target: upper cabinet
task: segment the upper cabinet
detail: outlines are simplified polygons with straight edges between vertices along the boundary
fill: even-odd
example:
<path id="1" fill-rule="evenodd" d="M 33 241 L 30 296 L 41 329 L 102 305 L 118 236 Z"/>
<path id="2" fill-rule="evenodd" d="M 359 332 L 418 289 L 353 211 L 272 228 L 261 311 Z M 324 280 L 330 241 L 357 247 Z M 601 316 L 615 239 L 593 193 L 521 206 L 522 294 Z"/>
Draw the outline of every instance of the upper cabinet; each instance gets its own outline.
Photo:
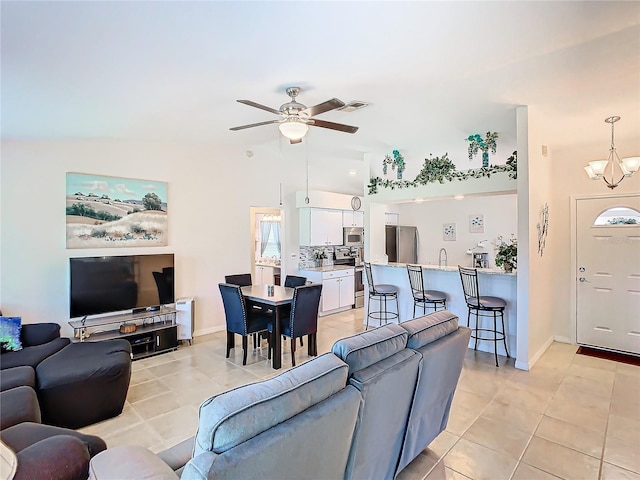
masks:
<path id="1" fill-rule="evenodd" d="M 303 246 L 331 246 L 343 244 L 343 219 L 342 210 L 311 208 L 300 208 L 300 239 L 299 244 Z"/>
<path id="2" fill-rule="evenodd" d="M 385 224 L 388 225 L 399 225 L 399 214 L 395 213 L 385 213 Z"/>
<path id="3" fill-rule="evenodd" d="M 364 227 L 364 211 L 343 210 L 342 213 L 342 227 Z"/>

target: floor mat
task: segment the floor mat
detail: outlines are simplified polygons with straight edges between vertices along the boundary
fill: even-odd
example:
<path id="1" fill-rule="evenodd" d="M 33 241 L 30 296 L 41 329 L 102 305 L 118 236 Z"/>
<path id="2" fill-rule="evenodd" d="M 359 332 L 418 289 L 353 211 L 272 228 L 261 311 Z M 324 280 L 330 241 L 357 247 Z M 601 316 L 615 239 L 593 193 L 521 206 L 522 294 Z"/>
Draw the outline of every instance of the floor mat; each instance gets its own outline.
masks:
<path id="1" fill-rule="evenodd" d="M 576 353 L 579 354 L 595 357 L 614 361 L 633 365 L 640 366 L 640 357 L 621 353 L 602 350 L 588 347 L 580 346 Z"/>

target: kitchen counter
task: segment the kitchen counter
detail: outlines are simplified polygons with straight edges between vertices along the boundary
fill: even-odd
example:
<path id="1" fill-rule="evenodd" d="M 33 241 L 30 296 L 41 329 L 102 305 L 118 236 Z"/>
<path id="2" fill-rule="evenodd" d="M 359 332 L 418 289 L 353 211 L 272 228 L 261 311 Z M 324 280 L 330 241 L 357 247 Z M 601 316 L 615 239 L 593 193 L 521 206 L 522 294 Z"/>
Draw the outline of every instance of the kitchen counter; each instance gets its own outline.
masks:
<path id="1" fill-rule="evenodd" d="M 348 269 L 354 269 L 354 266 L 344 265 L 329 265 L 331 266 L 315 267 L 308 267 L 300 268 L 299 271 L 322 272 L 327 272 L 343 270 Z"/>
<path id="2" fill-rule="evenodd" d="M 281 266 L 281 264 L 270 263 L 264 262 L 256 262 L 255 265 L 258 266 L 264 266 L 269 267 L 280 268 Z"/>
<path id="3" fill-rule="evenodd" d="M 517 273 L 507 273 L 498 269 L 478 269 L 478 281 L 481 294 L 485 296 L 494 296 L 502 298 L 507 302 L 504 316 L 509 352 L 512 358 L 516 357 L 516 348 L 517 324 L 516 320 L 517 304 Z M 423 269 L 423 277 L 425 289 L 438 290 L 446 293 L 447 297 L 446 305 L 447 309 L 459 317 L 459 322 L 462 326 L 467 324 L 468 311 L 462 289 L 460 277 L 457 266 L 422 265 Z M 372 263 L 372 272 L 374 280 L 377 284 L 388 284 L 397 286 L 399 290 L 398 300 L 399 306 L 399 321 L 405 321 L 413 318 L 413 296 L 405 263 L 387 263 L 389 264 Z M 493 342 L 478 341 L 478 350 L 493 352 Z M 480 317 L 480 328 L 493 328 L 493 319 L 489 317 Z M 498 347 L 498 354 L 504 355 L 504 347 L 500 341 Z M 416 309 L 416 316 L 421 316 L 423 311 L 419 305 Z M 377 303 L 372 300 L 372 309 L 377 309 Z M 388 308 L 395 308 L 393 302 L 388 304 Z M 469 346 L 473 349 L 473 340 Z M 369 295 L 366 290 L 365 298 Z M 365 322 L 367 312 L 365 309 Z"/>
<path id="4" fill-rule="evenodd" d="M 478 273 L 484 274 L 497 275 L 506 275 L 515 276 L 518 274 L 515 272 L 506 272 L 502 269 L 496 268 L 477 268 Z M 451 271 L 458 272 L 458 266 L 442 266 L 426 264 L 415 264 L 421 266 L 425 270 L 429 270 L 444 271 L 446 272 Z M 386 266 L 399 268 L 406 269 L 406 263 L 400 263 L 390 262 L 387 264 L 377 263 L 373 262 L 372 265 Z M 462 267 L 471 268 L 466 266 L 462 265 Z"/>

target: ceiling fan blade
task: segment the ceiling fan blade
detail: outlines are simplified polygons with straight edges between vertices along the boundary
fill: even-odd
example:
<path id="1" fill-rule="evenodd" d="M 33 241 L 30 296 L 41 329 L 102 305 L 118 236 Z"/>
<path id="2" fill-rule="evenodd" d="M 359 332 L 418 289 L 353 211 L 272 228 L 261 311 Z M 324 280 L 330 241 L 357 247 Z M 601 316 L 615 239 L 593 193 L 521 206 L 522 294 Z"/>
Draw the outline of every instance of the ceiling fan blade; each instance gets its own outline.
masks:
<path id="1" fill-rule="evenodd" d="M 257 123 L 240 126 L 236 127 L 230 128 L 230 130 L 235 131 L 253 127 L 277 123 L 281 123 L 283 121 L 281 120 L 271 120 L 269 121 L 261 122 Z"/>
<path id="2" fill-rule="evenodd" d="M 275 114 L 280 115 L 281 113 L 280 111 L 270 107 L 262 105 L 252 101 L 248 100 L 237 100 L 237 102 L 258 108 Z"/>
<path id="3" fill-rule="evenodd" d="M 346 104 L 340 100 L 336 98 L 332 99 L 324 102 L 314 106 L 304 109 L 301 113 L 307 114 L 311 117 L 315 116 L 328 111 L 343 107 Z"/>
<path id="4" fill-rule="evenodd" d="M 356 127 L 327 121 L 323 120 L 313 119 L 311 121 L 311 125 L 329 129 L 336 130 L 348 133 L 354 133 L 358 131 L 359 127 Z"/>
<path id="5" fill-rule="evenodd" d="M 290 144 L 297 144 L 302 142 L 302 138 L 298 139 L 290 139 Z"/>

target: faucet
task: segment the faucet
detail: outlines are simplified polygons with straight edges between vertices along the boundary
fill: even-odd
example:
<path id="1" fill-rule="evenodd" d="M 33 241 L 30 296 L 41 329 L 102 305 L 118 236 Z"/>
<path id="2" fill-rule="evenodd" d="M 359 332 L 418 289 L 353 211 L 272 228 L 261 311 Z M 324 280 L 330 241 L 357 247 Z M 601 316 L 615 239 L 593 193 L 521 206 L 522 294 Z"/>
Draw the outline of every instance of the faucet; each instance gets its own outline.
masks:
<path id="1" fill-rule="evenodd" d="M 444 252 L 444 266 L 447 266 L 448 259 L 447 256 L 447 252 L 445 248 L 441 248 L 439 254 L 438 263 L 439 267 L 442 267 L 443 265 L 443 260 L 442 255 Z"/>

